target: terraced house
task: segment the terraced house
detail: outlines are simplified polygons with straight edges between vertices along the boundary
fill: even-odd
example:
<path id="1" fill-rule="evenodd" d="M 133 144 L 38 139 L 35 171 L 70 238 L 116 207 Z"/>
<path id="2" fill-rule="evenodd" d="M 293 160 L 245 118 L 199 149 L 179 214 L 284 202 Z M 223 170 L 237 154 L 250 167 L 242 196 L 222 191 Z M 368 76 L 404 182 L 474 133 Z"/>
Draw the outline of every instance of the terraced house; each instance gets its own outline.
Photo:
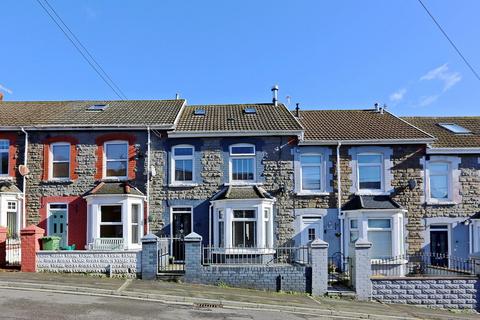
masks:
<path id="1" fill-rule="evenodd" d="M 25 226 L 35 223 L 48 234 L 61 236 L 61 248 L 84 250 L 109 249 L 140 250 L 142 236 L 151 233 L 177 240 L 193 232 L 202 236 L 204 245 L 213 253 L 227 255 L 239 250 L 260 259 L 273 253 L 275 248 L 286 246 L 301 247 L 316 239 L 324 239 L 329 245 L 329 255 L 341 261 L 351 255 L 352 246 L 357 239 L 366 239 L 372 243 L 371 259 L 378 260 L 424 250 L 432 253 L 465 257 L 480 250 L 479 182 L 480 122 L 478 118 L 399 118 L 384 109 L 290 111 L 275 99 L 271 103 L 219 105 L 187 105 L 185 100 L 115 101 L 0 102 L 0 225 L 7 226 L 13 237 Z M 182 260 L 183 254 L 172 239 L 168 247 L 169 255 Z M 403 260 L 395 260 L 393 264 L 401 265 Z"/>

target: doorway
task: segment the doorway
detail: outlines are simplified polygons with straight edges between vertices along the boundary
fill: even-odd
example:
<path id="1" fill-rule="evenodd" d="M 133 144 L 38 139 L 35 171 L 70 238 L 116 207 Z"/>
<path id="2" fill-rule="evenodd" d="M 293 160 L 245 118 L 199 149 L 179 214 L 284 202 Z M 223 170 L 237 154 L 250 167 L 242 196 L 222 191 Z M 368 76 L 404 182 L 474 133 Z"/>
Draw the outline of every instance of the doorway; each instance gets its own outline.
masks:
<path id="1" fill-rule="evenodd" d="M 317 216 L 312 217 L 304 216 L 301 223 L 301 246 L 305 246 L 310 242 L 316 239 L 323 239 L 322 233 L 323 229 L 323 222 L 321 217 L 315 217 Z"/>
<path id="2" fill-rule="evenodd" d="M 430 225 L 430 246 L 431 260 L 431 264 L 435 266 L 448 267 L 449 245 L 449 232 L 448 225 Z"/>
<path id="3" fill-rule="evenodd" d="M 193 220 L 192 209 L 191 207 L 172 207 L 172 223 L 171 234 L 172 238 L 171 247 L 171 251 L 172 255 L 176 261 L 184 261 L 184 237 L 192 232 L 192 224 Z"/>
<path id="4" fill-rule="evenodd" d="M 49 204 L 48 229 L 48 236 L 57 236 L 61 238 L 60 243 L 60 247 L 66 247 L 68 243 L 67 237 L 67 233 L 68 223 L 67 225 L 68 208 L 67 204 Z"/>

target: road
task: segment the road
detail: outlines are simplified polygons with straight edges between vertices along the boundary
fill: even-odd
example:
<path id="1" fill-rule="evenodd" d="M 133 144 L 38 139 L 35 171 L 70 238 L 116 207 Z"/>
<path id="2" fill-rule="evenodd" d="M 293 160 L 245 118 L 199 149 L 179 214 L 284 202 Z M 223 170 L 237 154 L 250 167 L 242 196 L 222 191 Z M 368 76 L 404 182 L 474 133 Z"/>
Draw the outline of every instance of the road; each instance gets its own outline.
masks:
<path id="1" fill-rule="evenodd" d="M 167 320 L 200 319 L 226 319 L 231 320 L 257 319 L 261 320 L 280 319 L 284 320 L 313 319 L 319 319 L 313 316 L 254 310 L 241 310 L 218 308 L 203 308 L 164 304 L 153 302 L 119 298 L 113 298 L 35 291 L 27 291 L 4 289 L 0 289 L 0 319 L 46 319 L 50 320 L 63 319 L 73 319 L 77 320 L 90 319 L 163 319 Z"/>

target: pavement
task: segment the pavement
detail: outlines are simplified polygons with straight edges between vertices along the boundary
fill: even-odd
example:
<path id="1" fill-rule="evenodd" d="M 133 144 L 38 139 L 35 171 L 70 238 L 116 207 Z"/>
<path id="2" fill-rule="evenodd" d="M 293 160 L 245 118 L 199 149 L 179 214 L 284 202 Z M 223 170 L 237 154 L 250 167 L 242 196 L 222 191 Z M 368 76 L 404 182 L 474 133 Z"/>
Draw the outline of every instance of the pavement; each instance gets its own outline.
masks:
<path id="1" fill-rule="evenodd" d="M 220 311 L 240 312 L 250 313 L 256 311 L 264 313 L 282 313 L 282 319 L 287 319 L 285 315 L 296 316 L 302 315 L 302 319 L 309 318 L 356 319 L 480 319 L 479 314 L 465 311 L 452 311 L 407 305 L 384 304 L 377 302 L 362 302 L 353 300 L 327 297 L 314 297 L 304 294 L 295 294 L 279 293 L 245 289 L 201 285 L 159 281 L 147 281 L 132 279 L 107 278 L 84 275 L 40 273 L 0 272 L 0 288 L 1 292 L 8 290 L 28 295 L 33 295 L 39 292 L 47 292 L 51 294 L 74 295 L 80 296 L 84 299 L 91 297 L 148 303 L 155 303 L 156 308 L 160 305 L 176 306 L 181 309 L 190 308 L 190 310 L 205 309 Z M 280 317 L 269 317 L 265 319 L 275 319 Z M 198 318 L 205 318 L 199 314 Z"/>

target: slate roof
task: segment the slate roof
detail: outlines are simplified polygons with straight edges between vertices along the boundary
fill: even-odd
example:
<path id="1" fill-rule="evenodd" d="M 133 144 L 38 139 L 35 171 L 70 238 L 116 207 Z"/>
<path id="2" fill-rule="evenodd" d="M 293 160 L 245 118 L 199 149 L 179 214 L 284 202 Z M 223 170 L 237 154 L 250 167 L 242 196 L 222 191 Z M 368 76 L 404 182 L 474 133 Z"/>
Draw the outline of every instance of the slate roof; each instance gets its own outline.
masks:
<path id="1" fill-rule="evenodd" d="M 236 133 L 238 132 L 245 133 L 249 131 L 272 131 L 281 134 L 287 131 L 301 131 L 303 128 L 296 119 L 283 104 L 274 105 L 270 102 L 265 104 L 240 104 L 218 105 L 196 105 L 186 106 L 181 114 L 180 119 L 176 128 L 176 133 L 181 132 L 207 132 L 212 133 L 221 132 Z M 247 108 L 256 108 L 256 114 L 248 114 L 243 111 Z M 195 110 L 205 110 L 205 115 L 195 115 Z"/>
<path id="2" fill-rule="evenodd" d="M 431 136 L 409 124 L 388 112 L 381 113 L 372 109 L 368 110 L 305 110 L 299 112 L 299 120 L 305 129 L 305 133 L 304 137 L 305 141 L 320 141 L 327 142 L 343 141 L 366 140 L 376 141 L 381 140 L 432 140 Z"/>
<path id="3" fill-rule="evenodd" d="M 85 127 L 93 127 L 140 126 L 144 126 L 148 125 L 162 127 L 173 127 L 175 121 L 186 100 L 136 100 L 114 101 L 27 101 L 23 102 L 17 101 L 0 101 L 0 127 L 7 127 L 64 126 Z M 103 111 L 91 111 L 86 108 L 95 104 L 108 104 L 108 108 Z"/>
<path id="4" fill-rule="evenodd" d="M 473 147 L 480 148 L 480 117 L 402 117 L 408 122 L 432 134 L 437 140 L 430 146 L 437 148 L 469 148 Z M 456 134 L 438 125 L 440 123 L 455 123 L 471 131 L 471 134 Z"/>
<path id="5" fill-rule="evenodd" d="M 469 218 L 471 219 L 480 219 L 480 212 L 478 212 L 476 213 Z"/>
<path id="6" fill-rule="evenodd" d="M 0 181 L 0 193 L 21 193 L 20 189 L 14 184 L 10 181 Z"/>
<path id="7" fill-rule="evenodd" d="M 256 199 L 273 199 L 273 197 L 267 192 L 264 189 L 257 186 L 229 186 L 225 187 L 211 198 L 211 201 L 220 200 Z"/>
<path id="8" fill-rule="evenodd" d="M 89 195 L 130 195 L 145 196 L 142 192 L 128 182 L 101 182 L 86 194 Z"/>
<path id="9" fill-rule="evenodd" d="M 385 195 L 356 195 L 343 205 L 342 210 L 348 211 L 350 210 L 373 209 L 383 210 L 388 209 L 402 209 L 402 206 L 395 201 L 389 196 Z"/>

